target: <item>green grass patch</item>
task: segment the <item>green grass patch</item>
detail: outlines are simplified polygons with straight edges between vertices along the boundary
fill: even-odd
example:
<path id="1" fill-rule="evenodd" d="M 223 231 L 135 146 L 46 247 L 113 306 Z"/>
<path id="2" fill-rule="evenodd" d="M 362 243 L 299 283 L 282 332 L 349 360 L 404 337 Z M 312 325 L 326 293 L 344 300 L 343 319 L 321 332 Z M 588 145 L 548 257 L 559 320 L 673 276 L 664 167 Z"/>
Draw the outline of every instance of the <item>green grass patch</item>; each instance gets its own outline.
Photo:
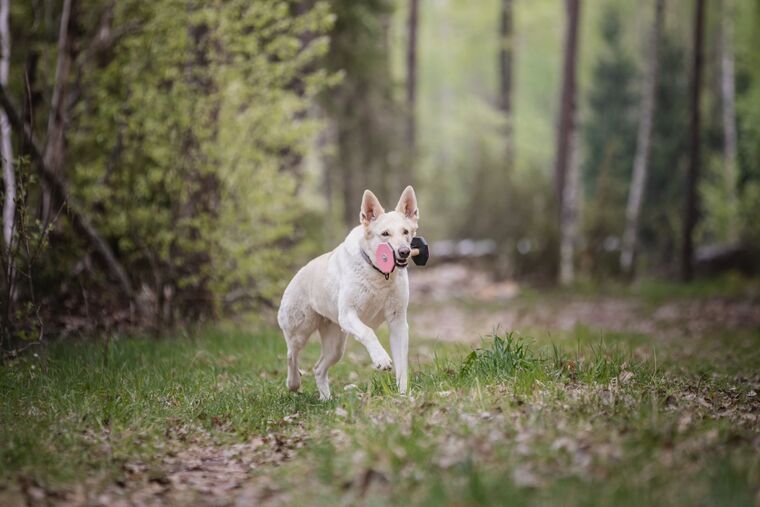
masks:
<path id="1" fill-rule="evenodd" d="M 118 468 L 121 463 L 133 459 L 149 461 L 164 447 L 166 441 L 187 438 L 206 432 L 221 440 L 243 439 L 277 426 L 284 416 L 298 412 L 305 418 L 327 411 L 332 405 L 319 402 L 313 390 L 299 396 L 291 396 L 283 389 L 285 344 L 273 331 L 254 335 L 212 330 L 190 337 L 160 339 L 114 337 L 109 344 L 79 343 L 54 344 L 39 354 L 25 356 L 0 369 L 0 388 L 3 398 L 0 416 L 0 476 L 7 478 L 12 472 L 23 472 L 49 479 L 69 480 L 88 470 Z"/>
<path id="2" fill-rule="evenodd" d="M 285 346 L 278 332 L 264 330 L 254 334 L 212 329 L 193 335 L 154 340 L 136 337 L 114 337 L 108 342 L 61 343 L 19 358 L 0 369 L 0 485 L 11 486 L 24 477 L 55 487 L 97 474 L 105 484 L 126 480 L 125 463 L 143 462 L 153 474 L 162 471 L 162 458 L 193 445 L 224 447 L 272 433 L 284 441 L 295 435 L 307 442 L 294 458 L 276 467 L 261 465 L 252 473 L 251 482 L 263 477 L 294 504 L 337 503 L 383 505 L 490 505 L 512 503 L 532 505 L 659 504 L 675 505 L 714 504 L 740 505 L 757 496 L 760 462 L 755 447 L 759 432 L 756 380 L 745 376 L 760 360 L 751 348 L 759 343 L 757 334 L 715 336 L 695 349 L 705 354 L 698 359 L 673 353 L 677 348 L 655 348 L 651 338 L 621 334 L 608 336 L 579 329 L 575 339 L 539 341 L 510 332 L 484 338 L 479 347 L 423 342 L 412 347 L 411 396 L 398 396 L 392 374 L 371 371 L 365 350 L 351 341 L 346 357 L 331 372 L 334 401 L 319 403 L 312 376 L 305 376 L 301 394 L 289 393 L 285 387 Z M 722 352 L 721 343 L 742 349 L 703 371 L 699 366 Z M 304 350 L 303 369 L 307 370 L 320 354 L 316 339 Z"/>

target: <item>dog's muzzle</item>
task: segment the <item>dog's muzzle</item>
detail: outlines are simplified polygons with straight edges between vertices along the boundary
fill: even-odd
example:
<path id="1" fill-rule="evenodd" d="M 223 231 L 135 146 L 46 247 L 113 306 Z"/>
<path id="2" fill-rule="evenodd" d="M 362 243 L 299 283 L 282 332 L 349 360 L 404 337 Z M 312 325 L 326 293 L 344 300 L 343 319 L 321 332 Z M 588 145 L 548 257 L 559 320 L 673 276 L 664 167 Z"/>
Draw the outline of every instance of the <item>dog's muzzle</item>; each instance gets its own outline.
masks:
<path id="1" fill-rule="evenodd" d="M 411 253 L 411 249 L 405 246 L 401 246 L 397 251 L 394 251 L 394 257 L 395 265 L 400 268 L 404 268 L 408 266 L 410 253 Z"/>

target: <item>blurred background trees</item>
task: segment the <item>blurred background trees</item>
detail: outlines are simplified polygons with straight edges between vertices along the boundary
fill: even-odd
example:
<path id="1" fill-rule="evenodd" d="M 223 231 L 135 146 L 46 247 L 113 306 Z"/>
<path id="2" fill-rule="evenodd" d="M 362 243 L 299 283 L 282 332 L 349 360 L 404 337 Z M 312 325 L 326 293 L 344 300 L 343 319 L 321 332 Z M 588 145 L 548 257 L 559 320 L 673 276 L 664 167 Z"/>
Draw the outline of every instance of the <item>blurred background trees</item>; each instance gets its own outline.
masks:
<path id="1" fill-rule="evenodd" d="M 693 188 L 693 251 L 681 259 L 678 248 L 688 241 L 685 219 L 691 116 L 696 106 L 688 101 L 694 55 L 695 0 L 600 1 L 578 8 L 581 1 L 455 0 L 273 0 L 224 2 L 107 0 L 12 0 L 0 2 L 0 80 L 23 129 L 10 127 L 0 114 L 3 162 L 2 340 L 6 342 L 131 325 L 156 330 L 240 313 L 266 317 L 293 271 L 311 256 L 334 246 L 356 222 L 360 192 L 369 186 L 390 206 L 404 185 L 414 182 L 420 199 L 422 229 L 434 246 L 442 240 L 487 240 L 486 258 L 495 276 L 547 282 L 559 279 L 562 242 L 566 281 L 620 277 L 627 202 L 635 188 L 640 195 L 623 269 L 639 276 L 676 276 L 687 257 L 699 271 L 718 266 L 752 269 L 760 235 L 760 99 L 760 4 L 755 0 L 704 2 L 703 75 L 695 160 L 702 166 Z M 560 172 L 569 175 L 576 158 L 575 197 L 563 223 Z M 61 178 L 68 198 L 55 200 L 42 166 Z M 577 21 L 576 49 L 566 58 L 565 25 Z M 102 242 L 100 249 L 75 225 L 80 215 Z M 574 72 L 575 89 L 563 95 L 563 73 Z M 577 128 L 561 135 L 557 127 L 568 122 Z M 645 178 L 631 178 L 643 159 Z M 649 148 L 642 147 L 642 129 L 648 130 Z M 44 160 L 34 159 L 33 139 Z"/>

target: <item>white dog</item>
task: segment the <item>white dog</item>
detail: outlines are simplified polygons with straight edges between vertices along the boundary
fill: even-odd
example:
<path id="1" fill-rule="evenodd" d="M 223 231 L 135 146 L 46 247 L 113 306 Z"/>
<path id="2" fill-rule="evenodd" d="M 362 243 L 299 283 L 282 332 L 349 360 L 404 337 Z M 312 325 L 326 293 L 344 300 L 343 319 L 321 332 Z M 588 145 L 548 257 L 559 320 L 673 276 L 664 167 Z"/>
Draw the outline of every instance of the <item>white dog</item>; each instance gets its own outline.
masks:
<path id="1" fill-rule="evenodd" d="M 321 356 L 313 369 L 321 400 L 331 398 L 327 371 L 343 357 L 347 334 L 351 334 L 367 349 L 374 367 L 380 370 L 390 370 L 394 364 L 397 387 L 401 393 L 406 393 L 408 385 L 408 335 L 407 312 L 409 288 L 407 268 L 410 258 L 410 243 L 417 230 L 419 214 L 414 189 L 409 185 L 403 192 L 395 210 L 386 213 L 375 195 L 369 190 L 364 191 L 360 211 L 360 225 L 354 228 L 337 248 L 312 260 L 296 274 L 285 290 L 278 313 L 278 322 L 284 334 L 288 349 L 287 358 L 288 368 L 287 385 L 290 390 L 297 391 L 301 383 L 301 375 L 298 368 L 298 355 L 313 332 L 318 329 L 321 339 Z M 396 267 L 388 277 L 373 262 L 376 248 L 385 241 L 393 248 Z M 389 324 L 392 361 L 374 332 L 385 320 Z"/>

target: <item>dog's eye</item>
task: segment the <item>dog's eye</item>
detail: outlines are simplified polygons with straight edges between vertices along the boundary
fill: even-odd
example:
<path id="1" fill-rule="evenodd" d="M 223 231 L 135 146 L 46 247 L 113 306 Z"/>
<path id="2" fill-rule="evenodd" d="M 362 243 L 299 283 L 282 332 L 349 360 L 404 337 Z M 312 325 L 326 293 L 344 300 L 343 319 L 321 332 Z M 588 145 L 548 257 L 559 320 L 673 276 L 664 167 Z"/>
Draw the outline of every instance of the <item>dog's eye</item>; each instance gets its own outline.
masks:
<path id="1" fill-rule="evenodd" d="M 390 235 L 389 231 L 384 231 L 380 234 L 384 237 L 389 237 Z"/>
<path id="2" fill-rule="evenodd" d="M 403 235 L 408 235 L 409 233 L 410 232 L 406 229 L 403 230 Z"/>

